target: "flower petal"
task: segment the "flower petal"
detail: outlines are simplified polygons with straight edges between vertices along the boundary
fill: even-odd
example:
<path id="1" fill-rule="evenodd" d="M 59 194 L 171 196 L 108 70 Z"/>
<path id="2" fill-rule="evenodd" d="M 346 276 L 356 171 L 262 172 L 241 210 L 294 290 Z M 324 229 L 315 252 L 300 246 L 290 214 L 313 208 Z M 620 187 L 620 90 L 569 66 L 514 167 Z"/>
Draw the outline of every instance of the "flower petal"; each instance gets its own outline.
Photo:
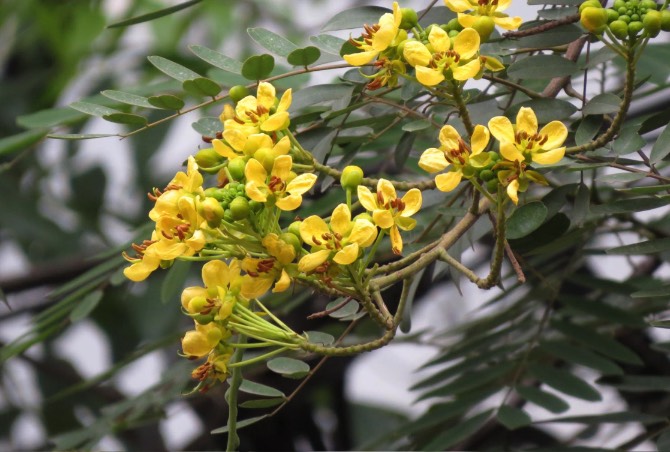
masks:
<path id="1" fill-rule="evenodd" d="M 521 133 L 521 131 L 525 132 L 529 135 L 535 135 L 538 130 L 538 125 L 537 118 L 534 112 L 531 108 L 527 107 L 521 107 L 517 115 L 516 120 L 516 131 Z"/>
<path id="2" fill-rule="evenodd" d="M 464 12 L 470 9 L 472 9 L 472 5 L 466 0 L 444 0 L 446 7 L 455 12 L 460 13 Z"/>
<path id="3" fill-rule="evenodd" d="M 433 173 L 441 171 L 448 167 L 449 163 L 446 159 L 442 150 L 434 148 L 429 148 L 423 152 L 418 163 L 420 167 L 429 173 Z"/>
<path id="4" fill-rule="evenodd" d="M 285 129 L 289 124 L 289 113 L 285 111 L 279 111 L 274 114 L 268 117 L 260 126 L 261 130 L 267 132 L 271 132 Z"/>
<path id="5" fill-rule="evenodd" d="M 381 193 L 383 197 L 385 203 L 397 198 L 397 196 L 395 188 L 390 181 L 382 178 L 378 180 L 377 189 L 377 194 Z"/>
<path id="6" fill-rule="evenodd" d="M 378 209 L 373 212 L 372 217 L 376 225 L 383 229 L 387 229 L 394 225 L 394 220 L 392 215 L 389 210 L 384 210 Z"/>
<path id="7" fill-rule="evenodd" d="M 276 91 L 273 85 L 269 83 L 265 82 L 261 82 L 258 86 L 257 93 L 257 103 L 263 106 L 269 110 L 270 108 L 274 107 L 274 103 L 276 98 Z"/>
<path id="8" fill-rule="evenodd" d="M 502 11 L 503 11 L 508 8 L 511 4 L 511 1 L 513 0 L 498 0 L 497 6 L 495 10 L 497 11 L 495 12 Z"/>
<path id="9" fill-rule="evenodd" d="M 459 148 L 461 138 L 459 134 L 453 126 L 449 125 L 446 125 L 441 128 L 439 135 L 439 140 L 442 146 L 443 150 L 449 151 Z"/>
<path id="10" fill-rule="evenodd" d="M 551 121 L 540 130 L 539 134 L 542 135 L 547 136 L 547 141 L 541 146 L 543 150 L 549 150 L 554 149 L 562 145 L 567 137 L 568 131 L 566 127 L 562 122 L 558 121 Z"/>
<path id="11" fill-rule="evenodd" d="M 428 39 L 433 48 L 434 53 L 441 52 L 445 52 L 450 49 L 451 45 L 451 40 L 447 33 L 442 28 L 437 26 L 433 26 L 430 31 Z"/>
<path id="12" fill-rule="evenodd" d="M 435 178 L 436 185 L 439 191 L 448 192 L 453 190 L 460 182 L 462 178 L 462 173 L 459 171 L 451 171 L 446 173 L 440 174 Z"/>
<path id="13" fill-rule="evenodd" d="M 286 290 L 290 287 L 291 282 L 291 278 L 290 277 L 286 271 L 282 269 L 282 271 L 279 279 L 274 286 L 272 290 L 273 293 L 277 293 L 282 292 Z"/>
<path id="14" fill-rule="evenodd" d="M 493 136 L 500 142 L 509 142 L 513 143 L 515 141 L 514 130 L 513 126 L 511 122 L 508 117 L 502 116 L 498 116 L 491 119 L 488 123 L 488 128 Z"/>
<path id="15" fill-rule="evenodd" d="M 421 208 L 422 202 L 422 195 L 420 190 L 415 188 L 411 189 L 403 196 L 402 200 L 405 205 L 405 207 L 401 214 L 402 217 L 407 217 L 411 216 L 415 213 Z"/>
<path id="16" fill-rule="evenodd" d="M 344 265 L 348 265 L 354 262 L 358 257 L 359 251 L 359 247 L 357 243 L 350 243 L 341 250 L 337 252 L 333 258 L 333 261 L 339 264 Z"/>
<path id="17" fill-rule="evenodd" d="M 441 70 L 436 70 L 423 66 L 416 66 L 416 78 L 422 85 L 427 86 L 434 86 L 440 83 L 445 79 L 444 75 Z"/>
<path id="18" fill-rule="evenodd" d="M 403 247 L 403 242 L 398 228 L 394 225 L 390 231 L 390 237 L 392 246 L 392 250 L 394 254 L 401 254 Z"/>
<path id="19" fill-rule="evenodd" d="M 564 157 L 565 153 L 565 147 L 562 147 L 543 152 L 536 152 L 532 154 L 532 161 L 539 164 L 548 165 L 556 163 L 560 161 Z"/>
<path id="20" fill-rule="evenodd" d="M 220 260 L 214 260 L 206 263 L 202 269 L 202 278 L 204 283 L 207 288 L 211 288 L 219 286 L 222 287 L 227 288 L 230 282 L 229 272 L 229 268 L 227 264 Z"/>
<path id="21" fill-rule="evenodd" d="M 377 227 L 367 220 L 360 219 L 355 221 L 354 222 L 353 227 L 347 241 L 351 243 L 354 242 L 365 248 L 372 245 L 377 236 Z"/>
<path id="22" fill-rule="evenodd" d="M 396 225 L 401 229 L 406 231 L 410 231 L 416 227 L 417 222 L 415 219 L 407 217 L 398 217 L 396 220 Z"/>
<path id="23" fill-rule="evenodd" d="M 247 136 L 242 132 L 238 129 L 232 129 L 223 131 L 223 137 L 228 144 L 237 152 L 241 152 L 244 150 L 247 140 Z M 218 141 L 217 139 L 213 141 Z"/>
<path id="24" fill-rule="evenodd" d="M 515 203 L 513 204 L 518 204 L 518 193 L 519 183 L 518 179 L 516 179 L 509 183 L 506 190 L 508 197 Z"/>
<path id="25" fill-rule="evenodd" d="M 287 184 L 286 191 L 293 195 L 301 195 L 305 193 L 310 190 L 315 183 L 318 177 L 314 174 L 310 173 L 305 173 L 296 177 Z"/>
<path id="26" fill-rule="evenodd" d="M 265 185 L 267 178 L 267 172 L 261 163 L 252 157 L 246 164 L 245 169 L 245 177 L 248 182 L 254 182 L 256 186 L 261 185 Z"/>
<path id="27" fill-rule="evenodd" d="M 469 62 L 464 65 L 456 66 L 452 66 L 452 72 L 454 80 L 464 81 L 475 77 L 479 72 L 481 68 L 481 61 L 477 58 Z"/>
<path id="28" fill-rule="evenodd" d="M 357 188 L 357 195 L 362 206 L 368 211 L 374 211 L 377 207 L 376 198 L 368 188 L 360 184 Z"/>
<path id="29" fill-rule="evenodd" d="M 520 17 L 516 16 L 517 17 L 510 17 L 506 15 L 502 17 L 498 16 L 493 16 L 493 20 L 495 24 L 496 24 L 502 28 L 508 30 L 517 30 L 524 20 Z"/>
<path id="30" fill-rule="evenodd" d="M 216 139 L 212 140 L 212 144 L 215 151 L 221 156 L 226 158 L 231 159 L 238 157 L 239 155 L 235 153 L 232 149 L 220 140 Z"/>
<path id="31" fill-rule="evenodd" d="M 298 268 L 300 272 L 308 272 L 313 270 L 319 266 L 329 258 L 331 251 L 326 249 L 327 250 L 320 250 L 302 257 L 298 264 Z"/>
<path id="32" fill-rule="evenodd" d="M 351 54 L 343 55 L 344 60 L 353 66 L 361 66 L 366 64 L 370 62 L 375 59 L 379 52 L 374 50 L 362 52 Z"/>
<path id="33" fill-rule="evenodd" d="M 321 236 L 330 232 L 328 226 L 324 220 L 318 216 L 312 215 L 301 222 L 299 230 L 300 230 L 300 234 L 303 240 L 311 246 L 317 246 L 313 239 L 314 238 L 320 242 L 322 241 Z"/>
<path id="34" fill-rule="evenodd" d="M 292 211 L 298 208 L 302 202 L 302 196 L 298 194 L 292 194 L 276 200 L 275 205 L 280 209 L 284 211 Z"/>
<path id="35" fill-rule="evenodd" d="M 458 34 L 454 40 L 454 50 L 464 59 L 468 59 L 475 55 L 479 51 L 480 45 L 480 37 L 478 32 L 472 28 L 465 28 Z"/>
<path id="36" fill-rule="evenodd" d="M 351 230 L 352 226 L 351 217 L 351 212 L 346 204 L 341 203 L 334 209 L 331 217 L 330 224 L 332 231 L 341 235 L 344 236 L 348 235 Z"/>
<path id="37" fill-rule="evenodd" d="M 488 130 L 485 126 L 477 124 L 475 127 L 473 134 L 471 138 L 471 156 L 477 155 L 483 151 L 487 146 L 490 139 L 490 134 Z"/>
<path id="38" fill-rule="evenodd" d="M 406 61 L 412 66 L 427 66 L 431 60 L 432 56 L 431 52 L 427 49 L 425 45 L 418 41 L 414 40 L 409 40 L 405 45 L 403 49 L 403 55 Z"/>
<path id="39" fill-rule="evenodd" d="M 289 88 L 283 94 L 281 98 L 277 107 L 277 111 L 280 112 L 287 111 L 289 108 L 292 102 L 292 90 L 293 89 Z"/>
<path id="40" fill-rule="evenodd" d="M 261 188 L 266 188 L 265 184 L 260 185 L 254 181 L 248 181 L 245 186 L 245 192 L 248 197 L 253 200 L 259 202 L 263 203 L 267 201 L 267 196 Z"/>
<path id="41" fill-rule="evenodd" d="M 288 155 L 282 155 L 277 157 L 274 161 L 271 173 L 272 175 L 277 177 L 283 181 L 287 180 L 289 176 L 292 166 L 292 157 Z"/>
<path id="42" fill-rule="evenodd" d="M 276 156 L 288 154 L 291 147 L 290 139 L 286 136 L 278 141 L 276 145 L 272 148 L 273 152 Z M 269 139 L 270 139 L 268 135 L 262 134 Z"/>
<path id="43" fill-rule="evenodd" d="M 458 16 L 458 21 L 460 25 L 464 28 L 472 28 L 477 21 L 479 16 L 475 16 L 468 14 L 459 13 Z"/>
<path id="44" fill-rule="evenodd" d="M 516 161 L 523 162 L 525 161 L 525 157 L 517 148 L 513 143 L 507 142 L 500 142 L 500 153 L 504 159 L 511 161 Z"/>

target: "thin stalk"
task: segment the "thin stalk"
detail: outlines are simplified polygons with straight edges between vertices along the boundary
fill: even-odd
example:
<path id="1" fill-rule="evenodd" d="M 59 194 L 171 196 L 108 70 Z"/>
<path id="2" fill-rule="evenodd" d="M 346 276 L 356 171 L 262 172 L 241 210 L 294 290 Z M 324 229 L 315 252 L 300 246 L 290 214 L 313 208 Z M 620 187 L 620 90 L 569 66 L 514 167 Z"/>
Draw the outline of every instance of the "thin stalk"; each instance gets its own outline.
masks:
<path id="1" fill-rule="evenodd" d="M 227 424 L 228 430 L 228 436 L 226 449 L 228 452 L 237 450 L 240 443 L 239 437 L 237 433 L 237 426 L 238 404 L 237 398 L 240 386 L 242 382 L 242 373 L 241 368 L 235 368 L 235 363 L 239 363 L 242 359 L 244 351 L 240 348 L 236 350 L 231 359 L 231 364 L 227 367 L 232 368 L 231 375 L 230 386 L 228 390 L 228 420 Z M 240 336 L 240 342 L 243 343 L 247 340 L 245 336 Z"/>

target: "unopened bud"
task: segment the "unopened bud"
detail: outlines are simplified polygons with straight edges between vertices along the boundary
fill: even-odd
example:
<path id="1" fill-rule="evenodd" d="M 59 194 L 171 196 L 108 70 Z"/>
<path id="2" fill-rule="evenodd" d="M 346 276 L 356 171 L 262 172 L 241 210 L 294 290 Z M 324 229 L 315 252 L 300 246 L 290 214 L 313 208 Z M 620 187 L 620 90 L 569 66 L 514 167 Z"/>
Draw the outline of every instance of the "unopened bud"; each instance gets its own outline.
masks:
<path id="1" fill-rule="evenodd" d="M 362 169 L 357 166 L 352 165 L 344 168 L 340 180 L 341 185 L 344 189 L 354 191 L 361 183 L 364 175 Z"/>

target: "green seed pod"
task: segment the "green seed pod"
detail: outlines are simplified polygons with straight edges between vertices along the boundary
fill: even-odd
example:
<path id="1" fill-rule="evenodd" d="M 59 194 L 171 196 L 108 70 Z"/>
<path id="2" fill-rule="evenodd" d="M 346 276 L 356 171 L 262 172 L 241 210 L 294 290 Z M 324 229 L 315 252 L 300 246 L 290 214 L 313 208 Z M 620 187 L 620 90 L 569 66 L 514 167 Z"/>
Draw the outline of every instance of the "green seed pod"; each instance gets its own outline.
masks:
<path id="1" fill-rule="evenodd" d="M 399 28 L 406 30 L 410 29 L 418 24 L 418 17 L 417 13 L 414 9 L 410 8 L 401 8 L 402 18 Z"/>
<path id="2" fill-rule="evenodd" d="M 646 32 L 649 36 L 654 37 L 658 35 L 661 31 L 662 17 L 661 12 L 654 10 L 647 12 L 643 19 L 643 26 Z"/>
<path id="3" fill-rule="evenodd" d="M 625 39 L 628 35 L 628 27 L 627 23 L 620 19 L 612 22 L 609 26 L 610 30 L 614 36 L 621 40 Z"/>
<path id="4" fill-rule="evenodd" d="M 249 91 L 245 86 L 241 85 L 236 85 L 232 87 L 231 87 L 228 94 L 231 100 L 236 103 L 238 102 L 245 97 L 249 95 Z"/>
<path id="5" fill-rule="evenodd" d="M 229 161 L 228 166 L 228 170 L 235 181 L 239 181 L 244 178 L 246 163 L 243 157 L 238 157 Z"/>
<path id="6" fill-rule="evenodd" d="M 232 219 L 236 221 L 244 219 L 248 217 L 250 209 L 249 205 L 249 201 L 244 197 L 237 197 L 230 203 L 229 212 L 231 213 Z"/>
<path id="7" fill-rule="evenodd" d="M 363 171 L 360 167 L 351 165 L 344 168 L 341 175 L 340 182 L 343 188 L 349 190 L 355 190 L 360 184 L 364 176 Z"/>

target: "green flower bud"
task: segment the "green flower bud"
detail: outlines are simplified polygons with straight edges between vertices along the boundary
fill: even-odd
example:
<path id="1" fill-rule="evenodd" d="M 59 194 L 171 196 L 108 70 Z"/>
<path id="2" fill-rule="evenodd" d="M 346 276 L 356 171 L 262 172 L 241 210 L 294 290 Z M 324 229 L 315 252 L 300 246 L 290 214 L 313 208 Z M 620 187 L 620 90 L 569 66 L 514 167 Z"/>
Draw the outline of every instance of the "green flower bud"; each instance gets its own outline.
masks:
<path id="1" fill-rule="evenodd" d="M 244 219 L 248 217 L 250 209 L 249 205 L 249 201 L 244 197 L 237 197 L 230 203 L 229 212 L 231 213 L 232 219 L 236 221 Z"/>
<path id="2" fill-rule="evenodd" d="M 249 206 L 252 212 L 257 213 L 261 210 L 262 210 L 264 204 L 260 202 L 251 200 L 250 202 L 249 200 Z"/>
<path id="3" fill-rule="evenodd" d="M 199 314 L 191 317 L 200 325 L 205 325 L 211 323 L 214 319 L 214 314 L 203 315 Z"/>
<path id="4" fill-rule="evenodd" d="M 399 28 L 407 30 L 410 29 L 418 24 L 418 18 L 417 14 L 415 10 L 411 8 L 401 8 L 402 18 Z"/>
<path id="5" fill-rule="evenodd" d="M 652 0 L 643 0 L 640 4 L 641 7 L 647 9 L 647 11 L 653 10 L 657 10 L 658 6 L 656 2 Z"/>
<path id="6" fill-rule="evenodd" d="M 220 203 L 214 198 L 205 198 L 204 200 L 198 203 L 198 211 L 202 217 L 206 220 L 209 226 L 213 228 L 218 226 L 221 220 L 224 216 L 224 210 Z"/>
<path id="7" fill-rule="evenodd" d="M 670 31 L 670 10 L 665 10 L 661 11 L 661 27 L 662 31 Z"/>
<path id="8" fill-rule="evenodd" d="M 243 157 L 238 157 L 229 161 L 228 165 L 228 169 L 230 174 L 234 180 L 238 181 L 243 180 L 246 163 Z"/>
<path id="9" fill-rule="evenodd" d="M 619 17 L 619 13 L 612 9 L 606 9 L 607 17 L 607 22 L 610 23 L 618 19 Z"/>
<path id="10" fill-rule="evenodd" d="M 621 20 L 617 20 L 610 23 L 609 27 L 613 35 L 619 39 L 625 39 L 628 35 L 628 27 L 627 23 Z"/>
<path id="11" fill-rule="evenodd" d="M 602 6 L 599 1 L 595 0 L 586 0 L 586 1 L 579 5 L 579 13 L 581 14 L 584 9 L 588 7 L 602 8 Z"/>
<path id="12" fill-rule="evenodd" d="M 450 30 L 460 31 L 463 29 L 462 25 L 459 23 L 457 18 L 452 18 L 447 24 L 447 30 L 444 31 L 452 31 Z"/>
<path id="13" fill-rule="evenodd" d="M 627 24 L 631 22 L 630 16 L 625 14 L 619 16 L 618 20 L 622 21 Z"/>
<path id="14" fill-rule="evenodd" d="M 645 30 L 651 37 L 655 37 L 660 33 L 661 29 L 662 21 L 662 17 L 661 12 L 654 10 L 647 12 L 643 19 L 643 26 Z"/>
<path id="15" fill-rule="evenodd" d="M 302 249 L 302 243 L 299 234 L 297 237 L 295 234 L 288 232 L 279 235 L 279 239 L 293 247 L 296 253 L 296 256 L 300 256 Z"/>
<path id="16" fill-rule="evenodd" d="M 493 20 L 490 16 L 479 16 L 473 24 L 472 28 L 476 30 L 480 36 L 482 42 L 487 41 L 496 26 Z"/>
<path id="17" fill-rule="evenodd" d="M 223 162 L 223 158 L 212 148 L 209 148 L 198 151 L 195 155 L 195 160 L 199 167 L 204 169 L 213 167 L 218 165 Z"/>
<path id="18" fill-rule="evenodd" d="M 484 181 L 489 181 L 495 178 L 495 173 L 489 169 L 485 169 L 480 172 L 480 178 Z"/>
<path id="19" fill-rule="evenodd" d="M 373 218 L 372 217 L 369 213 L 365 212 L 360 214 L 359 214 L 354 217 L 354 221 L 357 220 L 366 220 L 374 224 Z"/>
<path id="20" fill-rule="evenodd" d="M 353 191 L 359 186 L 364 176 L 363 171 L 360 167 L 351 165 L 344 168 L 340 180 L 341 185 L 344 189 Z"/>
<path id="21" fill-rule="evenodd" d="M 214 198 L 218 201 L 222 201 L 224 192 L 222 189 L 215 187 L 209 187 L 211 188 L 207 188 L 204 192 L 204 195 L 209 198 L 209 197 Z"/>
<path id="22" fill-rule="evenodd" d="M 608 16 L 605 10 L 606 9 L 589 6 L 582 10 L 580 20 L 585 29 L 596 34 L 599 34 L 603 32 L 606 26 Z"/>
<path id="23" fill-rule="evenodd" d="M 268 173 L 272 172 L 273 163 L 274 165 L 275 155 L 270 148 L 261 148 L 254 153 L 253 158 L 263 165 L 263 166 Z"/>
<path id="24" fill-rule="evenodd" d="M 628 33 L 629 37 L 633 38 L 639 35 L 639 34 L 644 28 L 644 24 L 640 21 L 631 21 L 628 25 Z"/>
<path id="25" fill-rule="evenodd" d="M 613 7 L 614 10 L 618 10 L 621 8 L 625 8 L 625 1 L 623 0 L 615 0 Z"/>
<path id="26" fill-rule="evenodd" d="M 228 94 L 231 100 L 236 103 L 238 102 L 245 97 L 249 95 L 249 91 L 245 86 L 241 85 L 236 85 L 232 87 L 231 87 Z"/>
<path id="27" fill-rule="evenodd" d="M 196 296 L 191 299 L 188 303 L 188 312 L 192 314 L 200 313 L 202 310 L 208 303 L 205 297 L 201 296 Z"/>
<path id="28" fill-rule="evenodd" d="M 486 188 L 489 193 L 497 193 L 499 181 L 498 182 L 497 178 L 493 178 L 493 179 L 487 181 L 486 184 Z"/>
<path id="29" fill-rule="evenodd" d="M 289 225 L 287 229 L 288 233 L 289 233 L 298 237 L 302 244 L 302 239 L 300 233 L 300 226 L 302 222 L 300 221 L 294 221 Z"/>

